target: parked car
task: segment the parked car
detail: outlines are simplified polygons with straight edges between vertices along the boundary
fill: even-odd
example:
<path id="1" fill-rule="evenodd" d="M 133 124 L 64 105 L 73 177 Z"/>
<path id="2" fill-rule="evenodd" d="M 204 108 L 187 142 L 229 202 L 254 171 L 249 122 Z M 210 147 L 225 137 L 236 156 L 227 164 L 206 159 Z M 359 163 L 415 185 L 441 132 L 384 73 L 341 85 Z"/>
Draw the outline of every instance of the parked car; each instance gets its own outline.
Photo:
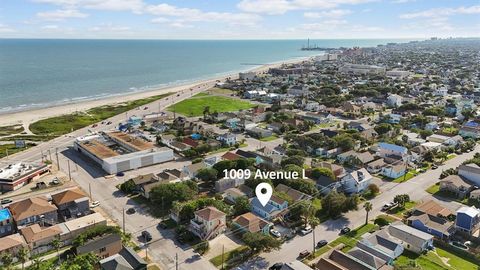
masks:
<path id="1" fill-rule="evenodd" d="M 121 177 L 123 177 L 125 174 L 122 172 L 118 172 L 117 171 L 116 176 Z"/>
<path id="2" fill-rule="evenodd" d="M 42 181 L 37 183 L 36 184 L 34 188 L 34 189 L 38 189 L 38 190 L 47 188 L 47 186 L 45 182 Z"/>
<path id="3" fill-rule="evenodd" d="M 151 234 L 147 231 L 142 231 L 142 233 L 141 234 L 145 241 L 148 242 L 152 240 L 152 238 Z"/>
<path id="4" fill-rule="evenodd" d="M 90 208 L 94 208 L 99 206 L 100 204 L 100 202 L 99 201 L 95 201 L 90 204 Z"/>
<path id="5" fill-rule="evenodd" d="M 108 125 L 113 124 L 111 123 L 113 122 L 109 121 L 105 124 Z"/>
<path id="6" fill-rule="evenodd" d="M 284 264 L 282 263 L 276 263 L 272 265 L 269 269 L 270 270 L 281 270 Z"/>
<path id="7" fill-rule="evenodd" d="M 433 170 L 438 169 L 438 165 L 432 165 L 432 167 L 431 167 Z"/>
<path id="8" fill-rule="evenodd" d="M 132 214 L 136 213 L 136 210 L 134 208 L 130 208 L 126 210 L 127 215 L 128 214 Z"/>
<path id="9" fill-rule="evenodd" d="M 350 228 L 346 227 L 345 227 L 340 230 L 340 234 L 346 234 L 350 232 L 352 230 Z"/>
<path id="10" fill-rule="evenodd" d="M 298 257 L 300 258 L 304 258 L 309 256 L 311 253 L 311 252 L 307 250 L 303 250 L 305 251 L 300 252 Z"/>
<path id="11" fill-rule="evenodd" d="M 8 204 L 12 202 L 13 202 L 13 200 L 8 198 L 4 198 L 6 199 L 2 199 L 0 203 L 3 205 L 4 204 Z"/>
<path id="12" fill-rule="evenodd" d="M 58 178 L 56 176 L 50 183 L 50 185 L 56 185 L 60 184 L 60 182 Z"/>
<path id="13" fill-rule="evenodd" d="M 280 232 L 274 229 L 272 229 L 270 230 L 270 234 L 271 234 L 275 237 L 280 238 L 281 236 Z"/>
<path id="14" fill-rule="evenodd" d="M 391 202 L 389 203 L 388 203 L 383 206 L 382 207 L 382 211 L 387 211 L 394 207 L 395 205 L 396 207 L 396 204 L 392 202 Z"/>
<path id="15" fill-rule="evenodd" d="M 319 248 L 320 248 L 328 244 L 329 243 L 325 240 L 321 240 L 317 243 L 316 247 Z"/>
<path id="16" fill-rule="evenodd" d="M 307 224 L 307 226 L 303 228 L 300 232 L 302 235 L 305 235 L 310 233 L 314 230 L 309 226 Z"/>
<path id="17" fill-rule="evenodd" d="M 160 222 L 157 226 L 158 228 L 163 229 L 167 229 L 168 228 L 166 224 L 162 222 Z"/>

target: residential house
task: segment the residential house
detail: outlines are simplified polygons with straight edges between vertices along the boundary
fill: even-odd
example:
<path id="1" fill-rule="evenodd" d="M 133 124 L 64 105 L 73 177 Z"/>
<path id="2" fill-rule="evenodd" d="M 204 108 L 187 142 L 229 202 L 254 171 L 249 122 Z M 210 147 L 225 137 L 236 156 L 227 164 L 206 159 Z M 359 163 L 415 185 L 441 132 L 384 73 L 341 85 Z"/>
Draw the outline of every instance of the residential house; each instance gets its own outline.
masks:
<path id="1" fill-rule="evenodd" d="M 367 164 L 366 163 L 366 168 L 368 172 L 373 173 L 380 173 L 385 166 L 387 165 L 384 160 L 385 159 L 380 158 L 380 159 L 375 160 Z"/>
<path id="2" fill-rule="evenodd" d="M 470 192 L 470 197 L 468 198 L 475 200 L 480 200 L 480 189 L 475 189 L 477 190 L 474 190 Z"/>
<path id="3" fill-rule="evenodd" d="M 199 210 L 194 213 L 195 217 L 190 222 L 189 230 L 203 240 L 209 240 L 214 238 L 225 231 L 226 227 L 226 214 L 211 205 L 206 208 Z"/>
<path id="4" fill-rule="evenodd" d="M 228 189 L 231 188 L 237 187 L 245 183 L 245 179 L 243 178 L 237 178 L 233 179 L 227 178 L 222 178 L 215 182 L 215 190 L 220 193 L 223 192 Z"/>
<path id="5" fill-rule="evenodd" d="M 360 193 L 367 189 L 368 187 L 372 182 L 373 178 L 368 172 L 365 168 L 361 168 L 361 169 L 348 173 L 341 179 L 342 189 L 343 187 L 344 192 L 349 193 Z"/>
<path id="6" fill-rule="evenodd" d="M 473 188 L 473 187 L 469 182 L 468 183 L 464 177 L 457 175 L 450 175 L 445 178 L 439 181 L 440 189 L 440 191 L 445 191 L 453 193 L 456 197 L 461 199 L 465 198 L 468 194 Z"/>
<path id="7" fill-rule="evenodd" d="M 188 178 L 193 179 L 195 178 L 199 170 L 202 169 L 207 168 L 207 167 L 204 161 L 201 162 L 183 166 L 182 172 L 186 174 Z"/>
<path id="8" fill-rule="evenodd" d="M 401 241 L 393 237 L 389 234 L 387 228 L 380 230 L 373 233 L 369 233 L 365 234 L 361 240 L 357 243 L 357 247 L 378 257 L 384 260 L 390 264 L 403 253 L 404 249 L 402 245 Z"/>
<path id="9" fill-rule="evenodd" d="M 435 121 L 431 121 L 433 122 L 430 122 L 425 125 L 425 129 L 427 130 L 434 131 L 440 128 L 439 127 L 439 126 L 437 122 Z"/>
<path id="10" fill-rule="evenodd" d="M 17 226 L 17 227 L 21 227 L 39 223 L 44 224 L 56 224 L 58 220 L 57 206 L 50 204 L 46 197 L 33 197 L 16 202 L 12 203 L 8 206 Z"/>
<path id="11" fill-rule="evenodd" d="M 298 260 L 294 260 L 294 261 L 287 263 L 283 264 L 282 268 L 279 270 L 312 270 L 312 268 L 311 268 L 302 262 Z"/>
<path id="12" fill-rule="evenodd" d="M 427 137 L 426 140 L 430 142 L 434 142 L 442 144 L 444 144 L 450 137 L 442 135 L 437 134 L 433 134 L 433 135 Z"/>
<path id="13" fill-rule="evenodd" d="M 400 146 L 394 144 L 384 143 L 379 143 L 378 145 L 378 149 L 377 154 L 379 157 L 386 158 L 392 158 L 402 160 L 405 162 L 409 162 L 411 158 L 406 147 Z"/>
<path id="14" fill-rule="evenodd" d="M 449 218 L 453 216 L 453 212 L 448 209 L 442 206 L 433 200 L 427 200 L 416 206 L 415 207 L 412 212 L 413 215 L 417 215 L 427 214 L 444 218 Z"/>
<path id="15" fill-rule="evenodd" d="M 270 228 L 274 225 L 270 222 L 265 220 L 250 212 L 246 213 L 241 215 L 233 219 L 232 223 L 232 227 L 236 230 L 237 229 L 243 232 L 249 232 L 254 233 L 261 232 L 264 234 L 269 235 Z"/>
<path id="16" fill-rule="evenodd" d="M 18 233 L 17 233 L 15 234 L 14 234 L 2 237 L 0 243 L 0 254 L 8 253 L 14 257 L 16 257 L 21 249 L 23 248 L 27 248 L 27 244 L 25 241 L 24 237 Z M 15 260 L 13 261 L 17 261 L 19 260 Z"/>
<path id="17" fill-rule="evenodd" d="M 351 116 L 360 116 L 361 114 L 361 107 L 353 104 L 350 102 L 345 102 L 344 104 L 343 102 L 342 108 L 345 113 Z"/>
<path id="18" fill-rule="evenodd" d="M 0 209 L 0 238 L 14 233 L 15 231 L 14 222 L 13 217 L 8 208 L 3 208 L 5 209 Z"/>
<path id="19" fill-rule="evenodd" d="M 176 137 L 175 136 L 175 135 L 170 134 L 166 134 L 161 136 L 161 142 L 165 145 L 169 146 L 174 142 Z"/>
<path id="20" fill-rule="evenodd" d="M 329 253 L 328 253 L 321 258 L 315 265 L 315 269 L 322 270 L 375 270 L 380 268 L 375 268 L 351 255 L 336 249 L 334 249 Z M 383 269 L 390 269 L 388 268 L 381 268 Z"/>
<path id="21" fill-rule="evenodd" d="M 64 231 L 66 233 L 65 237 L 60 237 L 62 241 L 66 244 L 70 244 L 73 239 L 74 239 L 82 233 L 96 226 L 107 225 L 107 220 L 99 213 L 95 212 L 92 214 L 88 215 L 59 224 L 58 225 L 61 229 L 65 228 Z"/>
<path id="22" fill-rule="evenodd" d="M 47 227 L 42 228 L 39 224 L 33 224 L 33 225 L 20 229 L 20 233 L 22 234 L 26 241 L 28 245 L 32 255 L 36 255 L 44 253 L 49 251 L 53 249 L 52 242 L 55 238 L 59 238 L 63 231 L 61 229 L 58 225 Z"/>
<path id="23" fill-rule="evenodd" d="M 366 264 L 372 268 L 372 269 L 387 270 L 392 270 L 395 268 L 388 262 L 378 257 L 373 254 L 366 251 L 357 247 L 355 247 L 348 251 L 348 255 Z"/>
<path id="24" fill-rule="evenodd" d="M 250 200 L 251 210 L 253 213 L 259 216 L 264 219 L 269 220 L 271 220 L 282 214 L 283 211 L 288 208 L 288 202 L 285 200 L 278 197 L 274 195 L 272 195 L 272 196 L 268 203 L 264 206 L 261 204 L 257 197 L 254 197 L 254 198 Z"/>
<path id="25" fill-rule="evenodd" d="M 459 131 L 459 135 L 463 137 L 464 138 L 471 138 L 476 139 L 480 138 L 480 122 L 478 121 L 469 121 L 462 125 L 462 126 Z"/>
<path id="26" fill-rule="evenodd" d="M 389 107 L 400 107 L 402 104 L 403 98 L 400 96 L 396 94 L 391 94 L 387 97 L 387 101 L 386 102 Z"/>
<path id="27" fill-rule="evenodd" d="M 279 192 L 284 193 L 291 198 L 293 202 L 296 202 L 302 200 L 310 200 L 311 198 L 311 196 L 283 184 L 279 184 L 275 189 L 275 191 Z"/>
<path id="28" fill-rule="evenodd" d="M 382 175 L 392 179 L 396 179 L 397 178 L 405 175 L 406 173 L 406 167 L 405 163 L 401 162 L 397 162 L 399 163 L 391 164 L 387 165 L 382 168 L 381 173 Z"/>
<path id="29" fill-rule="evenodd" d="M 52 202 L 57 206 L 59 214 L 64 220 L 68 220 L 68 219 L 86 215 L 90 213 L 89 199 L 77 186 L 76 188 L 68 189 L 52 195 Z"/>
<path id="30" fill-rule="evenodd" d="M 391 124 L 399 124 L 403 117 L 402 115 L 393 113 L 391 113 L 386 116 L 386 121 Z"/>
<path id="31" fill-rule="evenodd" d="M 434 215 L 428 214 L 422 214 L 420 215 L 413 215 L 408 218 L 408 224 L 413 227 L 417 229 L 426 233 L 431 234 L 443 240 L 447 240 L 454 234 L 455 230 L 454 222 L 448 220 L 448 219 Z"/>
<path id="32" fill-rule="evenodd" d="M 243 157 L 240 157 L 242 156 L 236 154 L 232 152 L 228 152 L 221 156 L 222 161 L 223 160 L 237 160 Z"/>
<path id="33" fill-rule="evenodd" d="M 236 143 L 237 143 L 237 136 L 235 134 L 231 133 L 226 133 L 217 137 L 217 139 L 225 145 L 232 146 Z"/>
<path id="34" fill-rule="evenodd" d="M 374 160 L 375 159 L 373 155 L 368 152 L 358 152 L 351 150 L 338 155 L 337 156 L 337 160 L 341 163 L 350 162 L 348 163 L 364 165 Z"/>
<path id="35" fill-rule="evenodd" d="M 255 127 L 251 127 L 253 128 L 246 129 L 247 134 L 248 134 L 255 137 L 255 138 L 259 138 L 259 139 L 272 136 L 273 135 L 272 131 L 266 129 Z"/>
<path id="36" fill-rule="evenodd" d="M 325 148 L 318 148 L 316 149 L 315 150 L 315 154 L 318 156 L 326 158 L 334 158 L 341 152 L 340 148 L 335 148 L 331 149 Z"/>
<path id="37" fill-rule="evenodd" d="M 416 253 L 421 253 L 433 247 L 433 235 L 426 233 L 414 228 L 404 224 L 400 222 L 397 222 L 392 224 L 388 227 L 388 231 L 390 235 L 402 241 L 402 243 L 405 249 L 412 251 Z"/>
<path id="38" fill-rule="evenodd" d="M 241 185 L 237 188 L 238 187 L 229 188 L 224 191 L 222 195 L 225 200 L 228 201 L 233 204 L 237 201 L 238 198 L 243 197 L 249 198 L 252 194 L 252 190 L 247 186 L 245 185 Z"/>
<path id="39" fill-rule="evenodd" d="M 472 234 L 479 228 L 480 224 L 480 210 L 474 207 L 473 207 L 464 206 L 457 210 L 456 215 L 456 221 L 455 225 L 457 229 L 458 230 L 471 234 Z"/>
<path id="40" fill-rule="evenodd" d="M 460 165 L 458 168 L 458 175 L 463 177 L 467 180 L 469 181 L 476 186 L 480 186 L 480 167 L 477 165 L 473 163 L 469 164 Z"/>
<path id="41" fill-rule="evenodd" d="M 147 262 L 138 255 L 134 250 L 129 247 L 123 247 L 121 251 L 117 254 L 110 256 L 99 261 L 100 266 L 101 270 L 147 270 Z"/>
<path id="42" fill-rule="evenodd" d="M 114 255 L 119 253 L 123 247 L 121 237 L 119 234 L 113 233 L 114 234 L 109 234 L 99 237 L 90 240 L 80 246 L 76 247 L 76 254 L 79 255 L 85 254 L 91 252 L 101 259 L 107 258 Z"/>
<path id="43" fill-rule="evenodd" d="M 332 171 L 336 179 L 334 180 L 342 178 L 345 174 L 345 170 L 344 167 L 341 166 L 333 163 L 322 161 L 317 161 L 313 159 L 312 159 L 311 163 L 311 167 L 314 168 L 324 168 L 328 169 Z"/>

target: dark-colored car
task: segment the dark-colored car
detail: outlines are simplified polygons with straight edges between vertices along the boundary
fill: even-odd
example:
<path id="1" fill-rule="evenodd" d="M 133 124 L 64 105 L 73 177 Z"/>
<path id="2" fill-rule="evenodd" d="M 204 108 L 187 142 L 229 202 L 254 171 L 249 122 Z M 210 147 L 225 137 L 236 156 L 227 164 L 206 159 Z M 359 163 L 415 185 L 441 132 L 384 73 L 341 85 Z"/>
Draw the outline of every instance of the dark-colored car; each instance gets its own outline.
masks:
<path id="1" fill-rule="evenodd" d="M 121 177 L 123 177 L 125 174 L 122 172 L 118 172 L 117 171 L 116 176 Z"/>
<path id="2" fill-rule="evenodd" d="M 143 231 L 142 234 L 141 234 L 145 241 L 148 242 L 152 240 L 152 238 L 151 234 L 147 231 Z"/>
<path id="3" fill-rule="evenodd" d="M 432 167 L 431 167 L 433 170 L 438 169 L 438 165 L 432 165 Z"/>
<path id="4" fill-rule="evenodd" d="M 299 253 L 299 258 L 303 258 L 308 257 L 311 253 L 310 251 L 306 250 L 303 251 Z"/>
<path id="5" fill-rule="evenodd" d="M 160 222 L 157 226 L 158 228 L 163 229 L 167 229 L 168 228 L 166 224 L 162 222 Z"/>
<path id="6" fill-rule="evenodd" d="M 345 227 L 341 229 L 340 232 L 341 234 L 345 234 L 351 231 L 351 229 L 347 227 Z"/>
<path id="7" fill-rule="evenodd" d="M 134 208 L 130 208 L 126 210 L 127 215 L 128 214 L 132 214 L 136 213 L 136 210 Z"/>
<path id="8" fill-rule="evenodd" d="M 8 198 L 3 199 L 1 200 L 1 204 L 7 204 L 13 202 L 13 200 Z"/>
<path id="9" fill-rule="evenodd" d="M 318 248 L 320 248 L 328 244 L 329 243 L 325 240 L 322 240 L 318 242 L 316 246 Z"/>
<path id="10" fill-rule="evenodd" d="M 283 266 L 285 264 L 281 263 L 276 263 L 272 265 L 269 269 L 270 270 L 280 270 Z"/>

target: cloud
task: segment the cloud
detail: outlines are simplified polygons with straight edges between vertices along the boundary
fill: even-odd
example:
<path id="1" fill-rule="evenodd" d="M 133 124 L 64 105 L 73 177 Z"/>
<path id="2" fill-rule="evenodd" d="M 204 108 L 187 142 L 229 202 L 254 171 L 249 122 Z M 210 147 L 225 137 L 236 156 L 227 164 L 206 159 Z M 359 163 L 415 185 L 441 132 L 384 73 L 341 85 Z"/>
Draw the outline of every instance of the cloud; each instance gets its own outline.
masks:
<path id="1" fill-rule="evenodd" d="M 152 23 L 163 23 L 170 22 L 171 20 L 167 18 L 163 17 L 158 17 L 151 20 Z"/>
<path id="2" fill-rule="evenodd" d="M 395 0 L 391 1 L 391 3 L 396 4 L 402 4 L 407 3 L 414 2 L 417 0 Z"/>
<path id="3" fill-rule="evenodd" d="M 107 23 L 103 24 L 89 28 L 88 30 L 92 32 L 123 32 L 131 30 L 131 28 L 127 26 L 122 26 L 114 25 L 111 23 Z"/>
<path id="4" fill-rule="evenodd" d="M 317 12 L 306 12 L 304 13 L 304 17 L 309 19 L 328 18 L 338 18 L 343 17 L 352 13 L 352 11 L 350 10 L 337 9 L 333 9 L 333 10 Z"/>
<path id="5" fill-rule="evenodd" d="M 55 30 L 59 29 L 59 26 L 57 25 L 45 25 L 41 27 L 42 29 L 47 30 Z"/>
<path id="6" fill-rule="evenodd" d="M 445 16 L 457 15 L 462 14 L 467 15 L 476 14 L 480 14 L 480 5 L 476 5 L 476 6 L 465 7 L 451 8 L 435 8 L 422 11 L 418 12 L 401 14 L 399 17 L 403 19 L 425 18 L 429 18 Z"/>
<path id="7" fill-rule="evenodd" d="M 37 13 L 37 17 L 43 20 L 50 21 L 61 21 L 70 18 L 85 18 L 89 16 L 89 15 L 73 9 L 68 9 L 64 10 L 57 10 Z"/>
<path id="8" fill-rule="evenodd" d="M 260 16 L 255 14 L 241 13 L 219 12 L 205 12 L 198 9 L 186 8 L 180 8 L 169 4 L 161 3 L 163 4 L 153 5 L 147 6 L 144 10 L 144 12 L 162 17 L 158 21 L 152 20 L 154 22 L 161 22 L 168 18 L 164 17 L 173 17 L 177 23 L 192 22 L 222 22 L 230 24 L 239 25 L 254 25 L 261 20 Z"/>
<path id="9" fill-rule="evenodd" d="M 12 33 L 16 31 L 12 28 L 11 28 L 7 25 L 0 23 L 0 33 Z"/>
<path id="10" fill-rule="evenodd" d="M 351 5 L 360 4 L 377 1 L 378 0 L 242 0 L 236 5 L 239 9 L 246 12 L 257 13 L 263 13 L 271 15 L 283 14 L 288 11 L 295 10 L 327 9 L 331 9 L 346 4 Z"/>
<path id="11" fill-rule="evenodd" d="M 40 3 L 44 3 L 56 5 L 68 8 L 75 8 L 94 9 L 98 10 L 121 11 L 132 11 L 136 13 L 140 12 L 144 5 L 143 0 L 31 0 L 34 2 Z"/>

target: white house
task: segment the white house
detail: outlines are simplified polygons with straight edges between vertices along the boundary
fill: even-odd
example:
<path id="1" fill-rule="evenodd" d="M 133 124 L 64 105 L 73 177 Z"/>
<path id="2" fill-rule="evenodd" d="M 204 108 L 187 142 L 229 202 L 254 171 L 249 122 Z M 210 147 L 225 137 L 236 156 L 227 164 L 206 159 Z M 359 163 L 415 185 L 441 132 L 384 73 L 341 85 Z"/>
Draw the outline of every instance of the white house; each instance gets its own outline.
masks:
<path id="1" fill-rule="evenodd" d="M 344 191 L 347 193 L 359 193 L 367 189 L 370 184 L 371 184 L 373 178 L 369 172 L 364 168 L 348 173 L 341 179 L 341 183 Z"/>
<path id="2" fill-rule="evenodd" d="M 237 138 L 235 134 L 231 133 L 226 133 L 217 137 L 217 141 L 218 140 L 224 144 L 227 145 L 231 146 L 235 144 L 237 142 Z"/>
<path id="3" fill-rule="evenodd" d="M 399 107 L 403 104 L 402 103 L 403 98 L 401 96 L 394 94 L 392 94 L 387 97 L 387 105 L 391 107 Z"/>
<path id="4" fill-rule="evenodd" d="M 222 212 L 213 206 L 210 206 L 203 209 L 199 210 L 194 213 L 195 217 L 190 222 L 189 230 L 203 240 L 209 240 L 224 232 L 226 228 L 226 214 Z"/>
<path id="5" fill-rule="evenodd" d="M 462 176 L 472 183 L 477 186 L 480 186 L 480 167 L 477 165 L 472 163 L 470 164 L 460 165 L 458 168 L 458 175 Z"/>
<path id="6" fill-rule="evenodd" d="M 422 252 L 427 250 L 433 246 L 433 235 L 426 233 L 414 228 L 407 225 L 401 222 L 397 222 L 392 224 L 388 227 L 388 231 L 390 235 L 400 240 L 402 243 L 405 249 L 418 253 L 422 253 Z"/>

